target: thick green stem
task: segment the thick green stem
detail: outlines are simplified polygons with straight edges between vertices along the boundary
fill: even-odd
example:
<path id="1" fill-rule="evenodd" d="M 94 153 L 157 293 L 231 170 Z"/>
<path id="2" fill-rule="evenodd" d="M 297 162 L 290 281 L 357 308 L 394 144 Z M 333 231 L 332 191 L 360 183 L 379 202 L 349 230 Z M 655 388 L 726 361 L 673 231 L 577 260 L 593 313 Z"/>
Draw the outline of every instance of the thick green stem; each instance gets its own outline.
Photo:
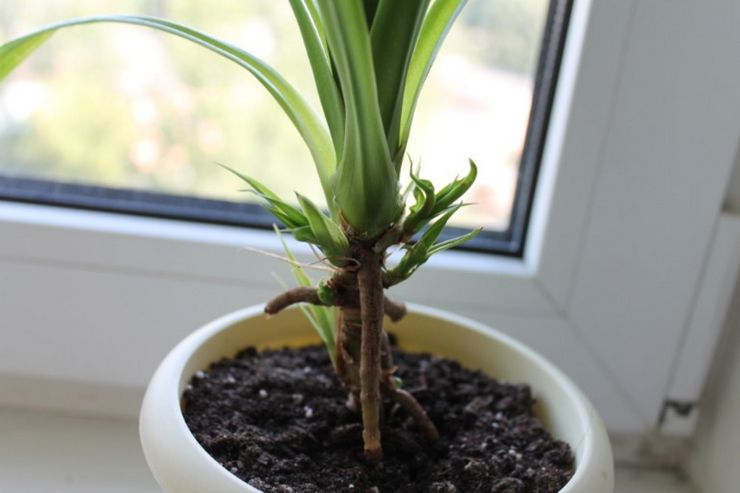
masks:
<path id="1" fill-rule="evenodd" d="M 384 299 L 381 272 L 382 257 L 371 251 L 362 250 L 360 254 L 361 265 L 357 274 L 362 322 L 361 352 L 359 377 L 360 381 L 360 400 L 363 423 L 363 436 L 365 456 L 370 463 L 377 464 L 382 460 L 382 449 L 380 439 L 380 409 L 381 351 L 382 321 L 384 313 Z"/>

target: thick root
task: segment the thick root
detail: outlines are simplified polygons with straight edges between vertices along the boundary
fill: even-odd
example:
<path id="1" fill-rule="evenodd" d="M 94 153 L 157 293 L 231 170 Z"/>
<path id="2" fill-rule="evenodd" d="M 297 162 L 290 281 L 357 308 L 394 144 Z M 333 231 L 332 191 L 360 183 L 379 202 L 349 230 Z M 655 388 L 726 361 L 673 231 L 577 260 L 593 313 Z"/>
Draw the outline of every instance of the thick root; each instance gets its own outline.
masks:
<path id="1" fill-rule="evenodd" d="M 423 431 L 425 435 L 430 441 L 435 442 L 440 438 L 438 430 L 427 414 L 415 398 L 407 391 L 395 388 L 391 382 L 385 382 L 383 386 L 383 392 L 389 397 L 397 402 L 408 412 Z"/>

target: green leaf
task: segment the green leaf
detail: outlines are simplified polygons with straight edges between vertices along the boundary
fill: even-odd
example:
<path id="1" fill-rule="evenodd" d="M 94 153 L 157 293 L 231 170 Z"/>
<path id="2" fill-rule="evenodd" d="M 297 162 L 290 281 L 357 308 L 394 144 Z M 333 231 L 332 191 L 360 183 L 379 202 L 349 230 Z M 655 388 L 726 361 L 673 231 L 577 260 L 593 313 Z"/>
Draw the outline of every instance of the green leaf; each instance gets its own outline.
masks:
<path id="1" fill-rule="evenodd" d="M 349 255 L 349 243 L 341 228 L 322 212 L 312 201 L 300 194 L 296 194 L 299 202 L 307 219 L 316 240 L 316 244 L 320 247 L 334 265 L 341 266 L 346 265 L 346 261 Z"/>
<path id="2" fill-rule="evenodd" d="M 333 365 L 336 366 L 335 356 L 336 326 L 335 307 L 330 307 L 302 304 L 298 306 L 319 335 L 326 347 Z M 296 258 L 288 246 L 278 228 L 273 227 L 282 245 L 284 252 L 293 265 L 292 270 L 294 276 L 299 285 L 306 287 L 312 287 L 313 283 L 305 271 L 298 263 Z"/>
<path id="3" fill-rule="evenodd" d="M 390 151 L 398 170 L 404 153 L 397 154 L 404 88 L 407 70 L 427 8 L 430 0 L 380 0 L 370 33 L 380 109 Z"/>
<path id="4" fill-rule="evenodd" d="M 452 208 L 432 224 L 422 235 L 416 244 L 421 244 L 426 252 L 432 247 L 432 246 L 443 230 L 449 220 L 462 206 L 461 204 Z"/>
<path id="5" fill-rule="evenodd" d="M 429 256 L 433 255 L 440 252 L 453 248 L 477 236 L 482 229 L 483 228 L 477 228 L 468 233 L 436 244 L 431 247 L 428 251 Z"/>
<path id="6" fill-rule="evenodd" d="M 472 186 L 477 176 L 477 167 L 471 158 L 469 161 L 469 172 L 464 178 L 455 180 L 451 183 L 441 189 L 436 195 L 435 205 L 433 210 L 432 217 L 436 216 L 452 205 L 456 201 Z"/>
<path id="7" fill-rule="evenodd" d="M 330 134 L 323 122 L 295 88 L 270 66 L 258 58 L 231 44 L 201 32 L 173 22 L 152 17 L 128 15 L 110 15 L 78 18 L 52 24 L 0 46 L 0 80 L 4 77 L 56 31 L 63 28 L 92 23 L 120 23 L 144 26 L 159 30 L 181 37 L 208 49 L 236 63 L 251 73 L 269 92 L 285 112 L 301 135 L 308 147 L 316 164 L 318 172 L 330 209 L 333 207 L 330 177 L 336 169 L 336 156 Z"/>
<path id="8" fill-rule="evenodd" d="M 326 33 L 327 40 L 340 82 L 345 108 L 345 139 L 342 155 L 338 165 L 335 192 L 336 199 L 344 218 L 356 231 L 369 237 L 377 236 L 400 216 L 402 209 L 398 193 L 398 178 L 390 157 L 380 113 L 369 34 L 362 0 L 317 0 Z"/>
<path id="9" fill-rule="evenodd" d="M 304 44 L 311 66 L 316 86 L 322 106 L 332 137 L 336 154 L 340 155 L 344 137 L 344 108 L 340 93 L 336 85 L 331 63 L 325 44 L 324 35 L 317 12 L 310 7 L 311 0 L 289 0 L 300 29 Z"/>
<path id="10" fill-rule="evenodd" d="M 414 194 L 416 201 L 415 205 L 411 207 L 408 215 L 404 221 L 403 226 L 403 235 L 408 236 L 415 235 L 432 216 L 436 199 L 434 187 L 431 181 L 422 179 L 413 174 L 413 169 L 410 176 L 414 185 Z"/>
<path id="11" fill-rule="evenodd" d="M 291 233 L 297 241 L 299 241 L 314 244 L 318 244 L 318 241 L 315 236 L 310 226 L 306 225 L 301 227 L 293 228 L 289 229 Z"/>
<path id="12" fill-rule="evenodd" d="M 287 203 L 281 199 L 268 188 L 257 180 L 242 174 L 230 167 L 220 163 L 215 163 L 230 172 L 247 183 L 256 194 L 266 202 L 262 206 L 289 228 L 293 229 L 308 226 L 308 220 L 299 209 Z"/>
<path id="13" fill-rule="evenodd" d="M 462 205 L 458 205 L 453 207 L 429 227 L 422 235 L 417 242 L 407 248 L 407 252 L 401 259 L 396 267 L 384 273 L 384 284 L 388 287 L 398 283 L 408 278 L 422 265 L 429 259 L 433 252 L 434 243 L 439 236 L 452 215 L 459 210 Z"/>
<path id="14" fill-rule="evenodd" d="M 409 136 L 416 105 L 424 83 L 438 52 L 446 36 L 457 17 L 468 0 L 434 0 L 422 24 L 420 33 L 409 64 L 408 72 L 403 92 L 403 106 L 401 116 L 399 146 L 402 152 L 404 152 Z"/>
<path id="15" fill-rule="evenodd" d="M 53 31 L 43 31 L 34 36 L 28 36 L 17 39 L 0 46 L 0 80 L 4 79 L 11 71 L 21 63 L 53 34 Z"/>

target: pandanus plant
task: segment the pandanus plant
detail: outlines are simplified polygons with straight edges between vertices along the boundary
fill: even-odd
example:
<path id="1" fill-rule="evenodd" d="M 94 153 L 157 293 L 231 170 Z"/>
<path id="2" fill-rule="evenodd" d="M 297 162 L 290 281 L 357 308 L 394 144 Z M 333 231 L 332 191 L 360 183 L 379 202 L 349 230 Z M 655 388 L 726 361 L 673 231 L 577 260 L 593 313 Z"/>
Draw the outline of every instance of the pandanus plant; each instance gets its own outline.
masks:
<path id="1" fill-rule="evenodd" d="M 315 286 L 301 268 L 294 270 L 300 286 L 283 292 L 266 305 L 265 312 L 272 315 L 298 302 L 327 346 L 338 377 L 349 392 L 348 404 L 361 412 L 365 458 L 373 464 L 382 460 L 380 429 L 382 395 L 399 403 L 416 421 L 431 441 L 439 438 L 436 428 L 420 405 L 393 375 L 395 367 L 383 323 L 384 315 L 396 321 L 405 315 L 404 305 L 387 299 L 384 290 L 407 279 L 434 254 L 451 248 L 473 237 L 477 231 L 452 239 L 436 241 L 450 218 L 462 206 L 458 201 L 476 178 L 476 166 L 470 161 L 469 173 L 438 190 L 411 167 L 409 184 L 401 190 L 401 173 L 415 109 L 421 89 L 444 39 L 466 0 L 290 0 L 310 63 L 323 113 L 322 120 L 296 89 L 268 64 L 238 47 L 201 32 L 164 19 L 126 14 L 78 18 L 50 25 L 0 46 L 0 80 L 59 29 L 102 22 L 123 23 L 149 27 L 184 38 L 227 58 L 250 72 L 278 102 L 302 137 L 313 158 L 326 201 L 324 209 L 299 193 L 296 204 L 282 199 L 260 182 L 229 168 L 249 185 L 266 207 L 296 239 L 319 248 L 332 274 Z M 397 247 L 406 251 L 395 265 L 388 265 L 388 251 Z"/>

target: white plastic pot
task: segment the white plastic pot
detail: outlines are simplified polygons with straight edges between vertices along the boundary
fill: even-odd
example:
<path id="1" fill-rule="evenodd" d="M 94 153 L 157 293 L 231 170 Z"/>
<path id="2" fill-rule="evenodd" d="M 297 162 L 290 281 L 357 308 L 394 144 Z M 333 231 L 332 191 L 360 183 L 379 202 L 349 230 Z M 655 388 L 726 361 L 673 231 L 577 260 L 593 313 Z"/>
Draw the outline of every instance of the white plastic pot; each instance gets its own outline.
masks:
<path id="1" fill-rule="evenodd" d="M 199 445 L 188 429 L 181 412 L 181 396 L 192 375 L 220 358 L 234 355 L 239 349 L 251 345 L 261 348 L 288 345 L 296 346 L 319 341 L 298 309 L 291 309 L 267 319 L 262 312 L 262 306 L 255 306 L 229 314 L 204 326 L 179 343 L 167 356 L 155 373 L 148 387 L 140 414 L 140 436 L 146 459 L 158 483 L 168 493 L 260 493 L 256 489 L 239 479 L 221 466 Z M 609 441 L 601 420 L 592 406 L 571 380 L 536 352 L 507 336 L 474 321 L 431 308 L 411 305 L 407 316 L 400 322 L 387 326 L 397 336 L 400 347 L 412 351 L 425 351 L 455 359 L 468 368 L 479 369 L 491 376 L 509 381 L 530 384 L 537 401 L 536 412 L 552 435 L 570 444 L 575 454 L 576 471 L 561 493 L 613 493 L 613 462 Z"/>

